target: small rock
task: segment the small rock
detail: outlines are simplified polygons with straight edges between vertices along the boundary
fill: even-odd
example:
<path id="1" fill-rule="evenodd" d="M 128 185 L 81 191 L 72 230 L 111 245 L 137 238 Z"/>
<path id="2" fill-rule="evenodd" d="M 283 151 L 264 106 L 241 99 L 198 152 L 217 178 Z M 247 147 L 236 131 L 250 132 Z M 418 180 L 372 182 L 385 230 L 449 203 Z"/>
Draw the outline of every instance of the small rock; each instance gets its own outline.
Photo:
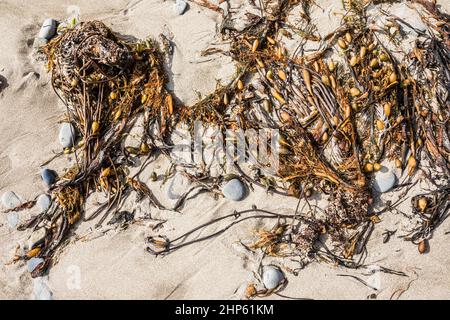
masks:
<path id="1" fill-rule="evenodd" d="M 189 189 L 190 183 L 190 181 L 183 175 L 179 173 L 177 173 L 170 182 L 166 190 L 166 195 L 168 199 L 173 200 L 177 200 L 181 198 L 185 192 Z"/>
<path id="2" fill-rule="evenodd" d="M 36 201 L 36 204 L 42 212 L 43 212 L 47 211 L 51 204 L 51 198 L 50 196 L 46 194 L 43 194 L 39 196 Z"/>
<path id="3" fill-rule="evenodd" d="M 17 225 L 19 220 L 19 216 L 17 212 L 10 212 L 9 214 L 8 212 L 7 218 L 8 226 L 9 224 L 10 228 L 15 228 Z"/>
<path id="4" fill-rule="evenodd" d="M 27 263 L 27 268 L 30 273 L 34 271 L 36 268 L 38 266 L 45 261 L 41 258 L 31 258 Z"/>
<path id="5" fill-rule="evenodd" d="M 39 228 L 33 232 L 27 242 L 27 246 L 30 251 L 35 245 L 44 240 L 44 239 L 46 235 L 46 229 L 44 228 Z"/>
<path id="6" fill-rule="evenodd" d="M 41 177 L 44 183 L 49 187 L 51 186 L 55 183 L 57 175 L 55 171 L 46 168 L 41 171 Z"/>
<path id="7" fill-rule="evenodd" d="M 392 189 L 396 182 L 396 177 L 394 173 L 386 167 L 382 167 L 381 171 L 376 172 L 375 175 L 373 183 L 373 187 L 377 192 L 382 193 L 386 192 Z"/>
<path id="8" fill-rule="evenodd" d="M 174 5 L 174 10 L 177 14 L 182 15 L 185 11 L 187 7 L 187 3 L 185 1 L 181 0 L 176 0 L 175 4 Z"/>
<path id="9" fill-rule="evenodd" d="M 49 40 L 56 34 L 56 20 L 50 18 L 45 20 L 39 32 L 38 37 L 39 38 L 41 38 Z"/>
<path id="10" fill-rule="evenodd" d="M 76 133 L 75 129 L 72 124 L 68 123 L 63 123 L 60 128 L 59 135 L 59 141 L 63 148 L 65 148 L 73 146 L 76 138 Z"/>
<path id="11" fill-rule="evenodd" d="M 265 287 L 270 290 L 275 288 L 279 286 L 280 283 L 284 280 L 284 276 L 282 272 L 277 268 L 270 266 L 265 268 L 264 267 L 263 278 L 263 282 Z"/>
<path id="12" fill-rule="evenodd" d="M 242 182 L 238 179 L 233 179 L 226 183 L 222 189 L 222 193 L 226 198 L 234 201 L 238 201 L 242 200 L 245 194 L 245 188 Z"/>
<path id="13" fill-rule="evenodd" d="M 12 191 L 8 191 L 2 195 L 1 201 L 3 206 L 7 209 L 13 209 L 20 205 L 22 202 L 18 196 Z"/>
<path id="14" fill-rule="evenodd" d="M 35 49 L 39 49 L 41 47 L 45 46 L 48 42 L 48 40 L 44 38 L 35 38 L 33 44 L 33 48 Z"/>

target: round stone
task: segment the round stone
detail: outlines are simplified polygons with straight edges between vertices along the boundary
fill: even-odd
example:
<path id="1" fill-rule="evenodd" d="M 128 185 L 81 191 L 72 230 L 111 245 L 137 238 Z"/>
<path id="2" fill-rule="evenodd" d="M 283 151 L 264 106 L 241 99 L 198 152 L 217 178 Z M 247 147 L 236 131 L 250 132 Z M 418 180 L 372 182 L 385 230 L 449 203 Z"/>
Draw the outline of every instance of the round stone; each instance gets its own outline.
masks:
<path id="1" fill-rule="evenodd" d="M 183 0 L 176 0 L 175 4 L 174 5 L 174 10 L 177 14 L 182 15 L 185 11 L 187 7 L 187 3 Z"/>
<path id="2" fill-rule="evenodd" d="M 238 201 L 242 200 L 245 194 L 245 188 L 242 182 L 238 179 L 233 179 L 231 180 L 225 184 L 222 190 L 223 195 L 229 200 Z"/>
<path id="3" fill-rule="evenodd" d="M 394 173 L 386 167 L 382 167 L 381 171 L 376 172 L 374 178 L 373 182 L 373 186 L 374 190 L 380 193 L 384 193 L 387 192 L 392 189 L 396 182 L 396 177 Z"/>
<path id="4" fill-rule="evenodd" d="M 54 184 L 56 180 L 57 174 L 52 170 L 46 168 L 41 171 L 41 177 L 44 183 L 48 186 L 50 186 Z"/>
<path id="5" fill-rule="evenodd" d="M 59 135 L 59 141 L 62 147 L 65 148 L 73 146 L 76 138 L 76 133 L 75 129 L 72 124 L 68 123 L 63 123 L 60 128 Z"/>
<path id="6" fill-rule="evenodd" d="M 56 34 L 56 20 L 49 18 L 44 21 L 38 35 L 38 38 L 43 38 L 49 40 Z"/>
<path id="7" fill-rule="evenodd" d="M 43 212 L 47 211 L 51 204 L 51 200 L 50 196 L 46 194 L 43 194 L 39 196 L 36 201 L 36 205 L 37 205 L 41 212 Z"/>
<path id="8" fill-rule="evenodd" d="M 30 251 L 36 244 L 37 244 L 43 241 L 46 235 L 46 229 L 42 227 L 34 231 L 31 235 L 27 242 L 27 246 Z"/>
<path id="9" fill-rule="evenodd" d="M 284 276 L 282 272 L 277 268 L 270 266 L 264 268 L 263 277 L 263 282 L 265 287 L 270 290 L 275 288 L 279 286 L 282 281 L 284 280 Z"/>
<path id="10" fill-rule="evenodd" d="M 12 191 L 8 191 L 2 195 L 1 201 L 3 206 L 7 209 L 13 209 L 19 206 L 22 202 L 18 196 Z"/>
<path id="11" fill-rule="evenodd" d="M 7 216 L 7 221 L 10 228 L 15 228 L 17 225 L 19 221 L 19 216 L 17 212 L 9 212 Z"/>
<path id="12" fill-rule="evenodd" d="M 28 260 L 27 264 L 27 268 L 30 273 L 34 271 L 36 268 L 38 266 L 45 261 L 41 258 L 36 258 L 34 257 L 29 260 Z"/>

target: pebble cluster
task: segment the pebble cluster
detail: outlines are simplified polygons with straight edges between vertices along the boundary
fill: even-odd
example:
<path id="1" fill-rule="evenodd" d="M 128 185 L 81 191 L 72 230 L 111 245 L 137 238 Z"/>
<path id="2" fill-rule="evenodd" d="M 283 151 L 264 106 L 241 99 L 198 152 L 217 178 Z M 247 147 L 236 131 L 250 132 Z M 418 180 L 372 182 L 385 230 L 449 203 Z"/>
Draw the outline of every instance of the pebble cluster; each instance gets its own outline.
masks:
<path id="1" fill-rule="evenodd" d="M 33 48 L 36 50 L 45 45 L 56 35 L 58 23 L 55 19 L 48 18 L 43 23 L 33 43 Z M 61 124 L 59 135 L 59 141 L 62 147 L 65 148 L 73 146 L 76 137 L 75 130 L 72 125 L 68 123 Z M 34 279 L 34 298 L 37 300 L 52 300 L 52 293 L 48 286 L 41 277 Z M 2 207 L 8 210 L 16 208 L 25 203 L 17 194 L 12 191 L 8 191 L 3 194 L 0 200 Z M 25 245 L 25 249 L 30 250 L 36 245 L 44 240 L 46 233 L 45 228 L 37 228 L 29 237 Z M 45 186 L 49 188 L 56 182 L 57 178 L 56 172 L 47 168 L 43 168 L 40 173 L 41 178 Z M 41 194 L 36 199 L 36 206 L 40 212 L 45 212 L 50 208 L 52 201 L 51 197 L 47 194 Z M 19 212 L 12 211 L 7 214 L 6 219 L 7 223 L 10 228 L 16 228 L 20 221 Z M 44 260 L 40 258 L 33 257 L 27 261 L 26 266 L 29 273 L 33 272 Z"/>

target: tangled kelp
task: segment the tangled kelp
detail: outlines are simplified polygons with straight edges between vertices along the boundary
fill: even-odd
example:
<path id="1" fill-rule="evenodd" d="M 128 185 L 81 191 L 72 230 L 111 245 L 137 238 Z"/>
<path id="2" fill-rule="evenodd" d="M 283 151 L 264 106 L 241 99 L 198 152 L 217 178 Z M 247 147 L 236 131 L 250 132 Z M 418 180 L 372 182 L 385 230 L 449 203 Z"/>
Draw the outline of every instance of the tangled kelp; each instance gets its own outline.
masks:
<path id="1" fill-rule="evenodd" d="M 118 211 L 121 204 L 132 190 L 149 197 L 155 205 L 160 206 L 149 189 L 135 177 L 128 176 L 123 165 L 127 162 L 130 155 L 148 156 L 156 140 L 163 141 L 171 129 L 174 107 L 171 95 L 164 90 L 165 80 L 162 64 L 162 55 L 155 43 L 151 41 L 128 44 L 119 40 L 103 23 L 96 21 L 79 24 L 51 41 L 44 49 L 48 59 L 48 67 L 52 72 L 52 86 L 67 108 L 66 121 L 74 125 L 79 136 L 76 144 L 65 152 L 75 152 L 77 164 L 60 177 L 58 183 L 50 189 L 57 202 L 49 210 L 21 227 L 45 228 L 46 235 L 43 241 L 30 249 L 35 257 L 43 258 L 44 262 L 33 271 L 33 277 L 42 274 L 47 268 L 55 251 L 68 234 L 71 227 L 81 219 L 90 220 L 105 212 L 105 216 L 100 219 L 100 224 L 111 211 Z M 159 128 L 159 136 L 142 135 L 140 148 L 126 148 L 123 143 L 123 139 L 133 126 L 136 119 L 142 113 L 146 119 L 147 130 L 151 124 Z M 101 191 L 107 193 L 108 201 L 97 209 L 91 217 L 84 216 L 85 199 L 94 191 Z"/>
<path id="2" fill-rule="evenodd" d="M 173 239 L 162 236 L 149 238 L 148 251 L 154 254 L 165 254 L 190 244 L 211 238 L 239 223 L 251 219 L 278 219 L 278 225 L 272 229 L 258 232 L 258 239 L 249 248 L 274 256 L 295 256 L 300 258 L 300 267 L 314 259 L 356 268 L 364 266 L 365 245 L 381 213 L 395 210 L 394 203 L 377 213 L 371 207 L 372 195 L 370 182 L 383 161 L 391 160 L 408 173 L 408 179 L 400 185 L 409 187 L 426 153 L 431 170 L 430 178 L 439 188 L 427 197 L 430 207 L 419 225 L 405 238 L 418 244 L 430 237 L 433 229 L 447 217 L 449 165 L 448 109 L 449 59 L 448 35 L 441 27 L 441 39 L 433 33 L 421 33 L 422 38 L 404 60 L 397 59 L 380 36 L 388 36 L 388 42 L 397 45 L 403 34 L 394 35 L 369 23 L 366 11 L 369 4 L 361 1 L 343 2 L 347 13 L 336 31 L 322 39 L 317 36 L 307 14 L 312 3 L 308 1 L 262 0 L 261 16 L 250 16 L 248 25 L 242 30 L 232 29 L 226 17 L 220 32 L 223 38 L 231 41 L 229 53 L 237 63 L 237 77 L 191 107 L 175 107 L 172 96 L 164 90 L 165 79 L 160 52 L 153 41 L 131 44 L 123 42 L 100 22 L 85 22 L 67 31 L 49 43 L 45 49 L 52 72 L 52 84 L 67 106 L 67 120 L 73 124 L 81 136 L 76 147 L 77 165 L 64 175 L 52 191 L 58 202 L 48 211 L 26 225 L 31 227 L 46 225 L 46 240 L 33 247 L 27 255 L 42 257 L 46 261 L 32 273 L 39 276 L 49 266 L 52 256 L 73 225 L 82 218 L 86 220 L 118 210 L 132 190 L 150 198 L 152 205 L 163 208 L 147 185 L 125 172 L 129 155 L 148 157 L 158 150 L 156 140 L 167 146 L 171 128 L 178 122 L 186 123 L 193 130 L 195 121 L 200 120 L 206 125 L 218 127 L 224 136 L 228 131 L 278 129 L 280 133 L 278 142 L 279 170 L 271 175 L 263 170 L 268 163 L 257 163 L 254 172 L 248 172 L 235 161 L 234 168 L 247 183 L 266 187 L 268 191 L 297 198 L 306 203 L 306 208 L 297 208 L 293 214 L 275 213 L 257 208 L 236 212 L 209 222 Z M 296 29 L 302 38 L 295 52 L 289 55 L 279 38 L 291 27 L 287 22 L 288 13 L 298 6 L 302 7 L 303 30 Z M 139 148 L 128 148 L 121 141 L 132 128 L 137 117 L 143 114 L 145 131 Z M 110 199 L 90 217 L 84 216 L 84 200 L 95 190 L 104 190 Z M 213 177 L 200 168 L 195 175 L 187 175 L 193 183 L 206 190 L 215 190 L 223 177 Z M 193 240 L 187 238 L 210 224 L 223 223 L 228 219 L 235 219 L 223 229 Z M 322 209 L 309 205 L 308 198 L 313 191 L 328 194 L 328 208 Z M 320 49 L 310 55 L 303 50 L 306 40 L 320 41 Z M 315 246 L 323 234 L 328 234 L 331 241 Z M 339 63 L 329 56 L 334 52 L 339 52 L 343 62 Z M 449 21 L 434 8 L 433 13 L 442 21 Z M 401 21 L 390 16 L 392 24 L 400 28 Z M 413 200 L 413 213 L 418 213 Z M 218 53 L 213 49 L 205 54 Z M 248 146 L 253 142 L 243 139 Z"/>
<path id="3" fill-rule="evenodd" d="M 399 202 L 386 204 L 385 209 L 375 212 L 371 207 L 371 183 L 374 172 L 380 170 L 382 161 L 391 161 L 401 170 L 407 172 L 407 179 L 400 184 L 405 187 L 401 198 L 411 189 L 414 176 L 423 160 L 425 151 L 431 172 L 429 177 L 434 184 L 442 186 L 436 191 L 443 206 L 428 217 L 405 238 L 417 244 L 431 236 L 430 230 L 448 216 L 448 202 L 449 156 L 448 151 L 448 70 L 446 66 L 449 52 L 448 35 L 442 26 L 448 25 L 448 17 L 442 14 L 433 5 L 431 10 L 439 22 L 439 38 L 434 32 L 420 33 L 423 39 L 418 41 L 410 54 L 405 54 L 406 60 L 399 60 L 388 46 L 399 47 L 404 35 L 397 17 L 388 15 L 387 30 L 376 26 L 370 21 L 366 11 L 371 4 L 363 1 L 344 1 L 346 13 L 339 28 L 322 39 L 318 39 L 307 13 L 311 5 L 310 1 L 263 1 L 260 16 L 251 16 L 244 30 L 235 30 L 225 23 L 221 31 L 224 38 L 231 40 L 230 51 L 238 66 L 238 76 L 229 84 L 220 88 L 188 110 L 191 119 L 202 120 L 218 126 L 224 130 L 276 128 L 280 130 L 279 151 L 280 168 L 275 178 L 264 176 L 260 171 L 252 177 L 235 163 L 236 169 L 249 183 L 267 187 L 270 192 L 297 197 L 307 202 L 312 187 L 329 195 L 328 206 L 324 211 L 309 206 L 309 210 L 287 217 L 255 208 L 253 213 L 263 212 L 269 215 L 263 217 L 293 220 L 281 233 L 270 230 L 262 232 L 255 248 L 263 248 L 267 254 L 282 256 L 286 254 L 274 249 L 285 243 L 289 234 L 290 254 L 300 257 L 303 263 L 315 258 L 350 267 L 363 267 L 362 258 L 353 263 L 352 256 L 363 253 L 368 238 L 383 212 L 394 211 Z M 279 37 L 291 27 L 285 21 L 291 9 L 302 5 L 304 27 L 297 49 L 289 57 Z M 164 254 L 188 244 L 208 239 L 247 219 L 238 212 L 228 217 L 237 219 L 219 232 L 180 244 L 179 240 L 189 236 L 189 232 L 173 240 L 149 237 L 149 251 L 155 254 Z M 332 241 L 331 250 L 323 244 L 324 250 L 312 247 L 322 233 L 330 234 Z M 306 40 L 321 41 L 320 49 L 308 55 L 302 49 Z M 344 63 L 338 63 L 328 56 L 339 51 Z M 389 33 L 390 27 L 397 28 L 399 32 Z M 260 162 L 259 168 L 263 169 L 265 164 Z M 273 182 L 269 185 L 264 182 L 269 179 Z M 197 228 L 203 228 L 219 219 Z"/>

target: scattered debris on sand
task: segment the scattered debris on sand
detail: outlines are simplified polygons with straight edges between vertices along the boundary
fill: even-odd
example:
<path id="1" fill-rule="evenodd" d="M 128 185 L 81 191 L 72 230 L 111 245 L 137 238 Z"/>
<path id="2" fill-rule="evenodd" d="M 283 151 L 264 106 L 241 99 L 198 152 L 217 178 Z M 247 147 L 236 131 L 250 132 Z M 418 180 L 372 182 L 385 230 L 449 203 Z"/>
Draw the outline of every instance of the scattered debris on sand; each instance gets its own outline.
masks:
<path id="1" fill-rule="evenodd" d="M 277 222 L 271 230 L 258 230 L 248 248 L 272 257 L 297 257 L 298 269 L 315 260 L 351 268 L 365 268 L 366 244 L 382 214 L 398 213 L 397 205 L 410 198 L 411 212 L 400 212 L 414 224 L 408 234 L 397 235 L 417 245 L 420 254 L 429 251 L 428 242 L 434 231 L 450 214 L 450 95 L 450 17 L 438 9 L 433 1 L 415 0 L 414 8 L 427 29 L 416 29 L 401 18 L 383 11 L 380 6 L 384 1 L 343 1 L 345 13 L 339 27 L 330 34 L 321 37 L 309 14 L 313 0 L 266 0 L 249 4 L 255 13 L 248 13 L 245 28 L 236 28 L 231 15 L 205 0 L 201 5 L 224 14 L 220 36 L 231 44 L 228 53 L 212 47 L 202 55 L 227 54 L 236 62 L 236 76 L 229 84 L 218 84 L 216 90 L 191 106 L 182 106 L 165 88 L 164 54 L 154 40 L 127 43 L 100 21 L 80 22 L 66 28 L 41 49 L 46 56 L 54 90 L 68 109 L 58 137 L 64 154 L 74 154 L 77 163 L 67 172 L 55 174 L 46 168 L 41 174 L 53 201 L 39 202 L 43 212 L 20 226 L 18 230 L 33 229 L 32 240 L 24 254 L 16 256 L 15 260 L 28 260 L 32 277 L 42 276 L 52 264 L 54 257 L 77 223 L 98 218 L 97 226 L 102 225 L 109 215 L 108 223 L 130 223 L 135 215 L 121 209 L 127 198 L 136 192 L 138 202 L 145 198 L 155 207 L 162 210 L 178 210 L 197 193 L 207 191 L 238 202 L 257 185 L 271 193 L 298 198 L 299 205 L 290 212 L 272 212 L 255 206 L 219 217 L 171 239 L 164 235 L 149 237 L 147 251 L 156 255 L 163 255 L 219 235 L 239 223 L 253 219 L 272 219 Z M 222 139 L 244 144 L 247 150 L 258 143 L 240 132 L 278 130 L 277 149 L 268 141 L 269 157 L 277 157 L 280 165 L 275 173 L 266 170 L 270 163 L 257 161 L 250 166 L 241 164 L 237 155 L 232 164 L 233 172 L 222 172 L 213 176 L 204 163 L 184 165 L 173 159 L 171 134 L 177 125 L 184 125 L 192 133 L 198 120 L 205 126 L 218 130 Z M 167 208 L 154 195 L 150 186 L 139 179 L 140 172 L 159 155 L 173 160 L 173 168 L 193 184 L 177 197 L 173 208 Z M 261 276 L 267 294 L 285 286 L 285 276 L 279 268 L 266 266 Z M 85 200 L 94 192 L 103 192 L 107 199 L 88 217 L 85 211 Z M 394 189 L 402 194 L 397 201 L 375 208 L 373 203 L 377 193 L 387 193 Z M 418 181 L 418 172 L 435 187 L 431 190 L 409 198 L 408 192 Z M 143 129 L 136 146 L 128 146 L 124 141 L 139 121 Z M 51 38 L 48 33 L 56 33 L 56 24 L 47 20 L 40 34 L 40 38 Z M 317 193 L 326 197 L 328 205 L 322 209 L 308 201 Z M 290 12 L 300 9 L 300 23 L 294 26 L 289 21 Z M 380 27 L 367 10 L 378 10 L 385 24 Z M 246 298 L 260 295 L 261 291 L 252 284 L 246 290 Z M 128 168 L 136 158 L 140 159 L 140 170 L 132 176 Z M 287 51 L 284 38 L 297 39 L 295 50 Z M 181 15 L 186 9 L 186 2 L 178 1 L 175 10 Z M 415 40 L 409 50 L 401 42 L 413 35 Z M 215 223 L 222 226 L 209 234 L 204 230 Z M 405 273 L 382 267 L 381 272 L 400 275 Z M 389 231 L 385 236 L 386 242 L 396 231 Z M 305 49 L 312 43 L 316 44 L 317 50 Z"/>

